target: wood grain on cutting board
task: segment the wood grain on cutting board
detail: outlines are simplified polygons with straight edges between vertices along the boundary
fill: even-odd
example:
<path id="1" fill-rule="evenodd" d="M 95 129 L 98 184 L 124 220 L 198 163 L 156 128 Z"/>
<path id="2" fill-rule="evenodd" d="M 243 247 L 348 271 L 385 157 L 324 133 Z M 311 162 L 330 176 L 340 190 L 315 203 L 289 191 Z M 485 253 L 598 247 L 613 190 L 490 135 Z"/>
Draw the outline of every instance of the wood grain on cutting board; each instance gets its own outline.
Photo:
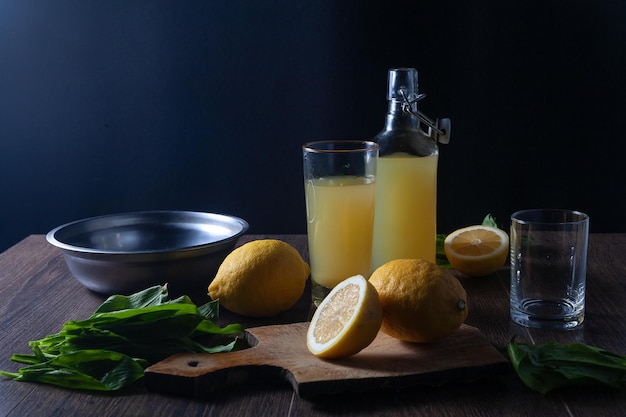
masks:
<path id="1" fill-rule="evenodd" d="M 463 325 L 451 335 L 434 343 L 420 344 L 403 342 L 380 333 L 371 345 L 352 357 L 332 360 L 320 359 L 309 352 L 306 345 L 306 333 L 309 322 L 282 325 L 272 325 L 247 329 L 247 337 L 253 346 L 247 349 L 228 353 L 206 354 L 184 353 L 175 355 L 148 368 L 145 374 L 146 386 L 152 391 L 177 395 L 202 397 L 214 390 L 243 384 L 288 381 L 299 396 L 305 398 L 350 391 L 356 392 L 382 388 L 402 388 L 418 384 L 437 385 L 450 381 L 468 381 L 503 373 L 508 367 L 508 361 L 474 327 Z"/>

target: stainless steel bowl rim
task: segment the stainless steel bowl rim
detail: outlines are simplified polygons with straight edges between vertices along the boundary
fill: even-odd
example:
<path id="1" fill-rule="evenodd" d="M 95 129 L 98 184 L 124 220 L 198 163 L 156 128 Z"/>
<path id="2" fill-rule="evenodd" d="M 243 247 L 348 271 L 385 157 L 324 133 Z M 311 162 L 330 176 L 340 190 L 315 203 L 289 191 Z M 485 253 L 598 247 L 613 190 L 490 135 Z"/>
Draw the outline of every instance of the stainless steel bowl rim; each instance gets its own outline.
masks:
<path id="1" fill-rule="evenodd" d="M 157 210 L 153 211 L 145 211 L 109 214 L 77 220 L 58 226 L 47 233 L 46 238 L 48 242 L 64 251 L 70 252 L 76 255 L 82 254 L 86 256 L 95 255 L 112 255 L 122 257 L 132 257 L 143 254 L 150 255 L 159 255 L 172 254 L 176 256 L 182 255 L 186 252 L 196 252 L 206 250 L 210 251 L 224 244 L 237 239 L 248 230 L 249 224 L 244 220 L 238 217 L 224 214 L 194 211 L 178 211 Z M 79 246 L 62 241 L 58 237 L 59 233 L 81 225 L 113 219 L 121 219 L 125 217 L 158 217 L 161 216 L 183 216 L 201 218 L 210 221 L 218 221 L 231 227 L 231 234 L 226 237 L 199 244 L 169 248 L 159 249 L 126 251 L 101 249 L 85 246 Z"/>

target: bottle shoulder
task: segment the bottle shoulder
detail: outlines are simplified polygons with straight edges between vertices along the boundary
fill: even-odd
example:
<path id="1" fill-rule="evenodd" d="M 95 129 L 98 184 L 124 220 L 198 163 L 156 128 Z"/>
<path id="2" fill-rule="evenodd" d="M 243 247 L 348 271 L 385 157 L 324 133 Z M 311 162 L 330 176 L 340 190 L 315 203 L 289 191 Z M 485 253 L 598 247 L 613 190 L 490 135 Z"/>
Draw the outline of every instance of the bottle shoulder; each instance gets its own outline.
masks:
<path id="1" fill-rule="evenodd" d="M 434 140 L 423 133 L 420 128 L 406 128 L 404 129 L 385 129 L 375 136 L 374 140 L 379 146 L 379 156 L 385 156 L 400 152 L 416 156 L 430 156 L 438 154 L 438 146 Z"/>

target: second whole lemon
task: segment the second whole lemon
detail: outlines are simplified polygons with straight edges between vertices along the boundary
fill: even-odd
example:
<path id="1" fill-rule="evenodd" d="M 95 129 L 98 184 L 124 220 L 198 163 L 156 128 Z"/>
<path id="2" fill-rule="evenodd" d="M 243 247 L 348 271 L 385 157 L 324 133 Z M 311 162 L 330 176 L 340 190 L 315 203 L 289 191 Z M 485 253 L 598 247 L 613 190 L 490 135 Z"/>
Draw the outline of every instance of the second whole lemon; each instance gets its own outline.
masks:
<path id="1" fill-rule="evenodd" d="M 378 292 L 383 312 L 381 331 L 391 336 L 404 341 L 420 343 L 432 342 L 447 336 L 456 330 L 466 319 L 468 312 L 466 292 L 461 283 L 448 271 L 441 268 L 435 264 L 421 259 L 397 259 L 384 264 L 374 271 L 369 280 Z"/>
<path id="2" fill-rule="evenodd" d="M 231 311 L 240 315 L 254 317 L 272 317 L 293 307 L 303 293 L 310 270 L 309 266 L 294 247 L 283 241 L 272 239 L 260 239 L 245 244 L 231 252 L 222 262 L 214 279 L 208 287 L 209 296 L 214 300 L 219 300 L 220 305 Z"/>

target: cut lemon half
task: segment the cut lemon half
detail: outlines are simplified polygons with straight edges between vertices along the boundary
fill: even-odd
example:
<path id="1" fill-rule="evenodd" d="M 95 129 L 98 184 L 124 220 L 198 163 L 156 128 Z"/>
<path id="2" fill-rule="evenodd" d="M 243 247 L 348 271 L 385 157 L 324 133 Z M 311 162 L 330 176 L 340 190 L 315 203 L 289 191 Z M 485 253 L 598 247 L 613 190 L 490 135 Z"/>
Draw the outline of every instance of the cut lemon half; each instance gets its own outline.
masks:
<path id="1" fill-rule="evenodd" d="M 382 309 L 376 289 L 362 275 L 356 275 L 345 280 L 336 285 L 318 307 L 312 319 L 307 332 L 307 346 L 310 352 L 319 357 L 326 358 L 338 358 L 354 355 L 372 343 L 379 331 L 382 321 Z"/>
<path id="2" fill-rule="evenodd" d="M 495 272 L 504 265 L 507 259 L 509 251 L 509 238 L 508 234 L 499 228 L 479 225 L 458 229 L 447 236 L 444 242 L 444 250 L 450 264 L 458 271 L 463 274 L 475 277 L 488 275 Z"/>

